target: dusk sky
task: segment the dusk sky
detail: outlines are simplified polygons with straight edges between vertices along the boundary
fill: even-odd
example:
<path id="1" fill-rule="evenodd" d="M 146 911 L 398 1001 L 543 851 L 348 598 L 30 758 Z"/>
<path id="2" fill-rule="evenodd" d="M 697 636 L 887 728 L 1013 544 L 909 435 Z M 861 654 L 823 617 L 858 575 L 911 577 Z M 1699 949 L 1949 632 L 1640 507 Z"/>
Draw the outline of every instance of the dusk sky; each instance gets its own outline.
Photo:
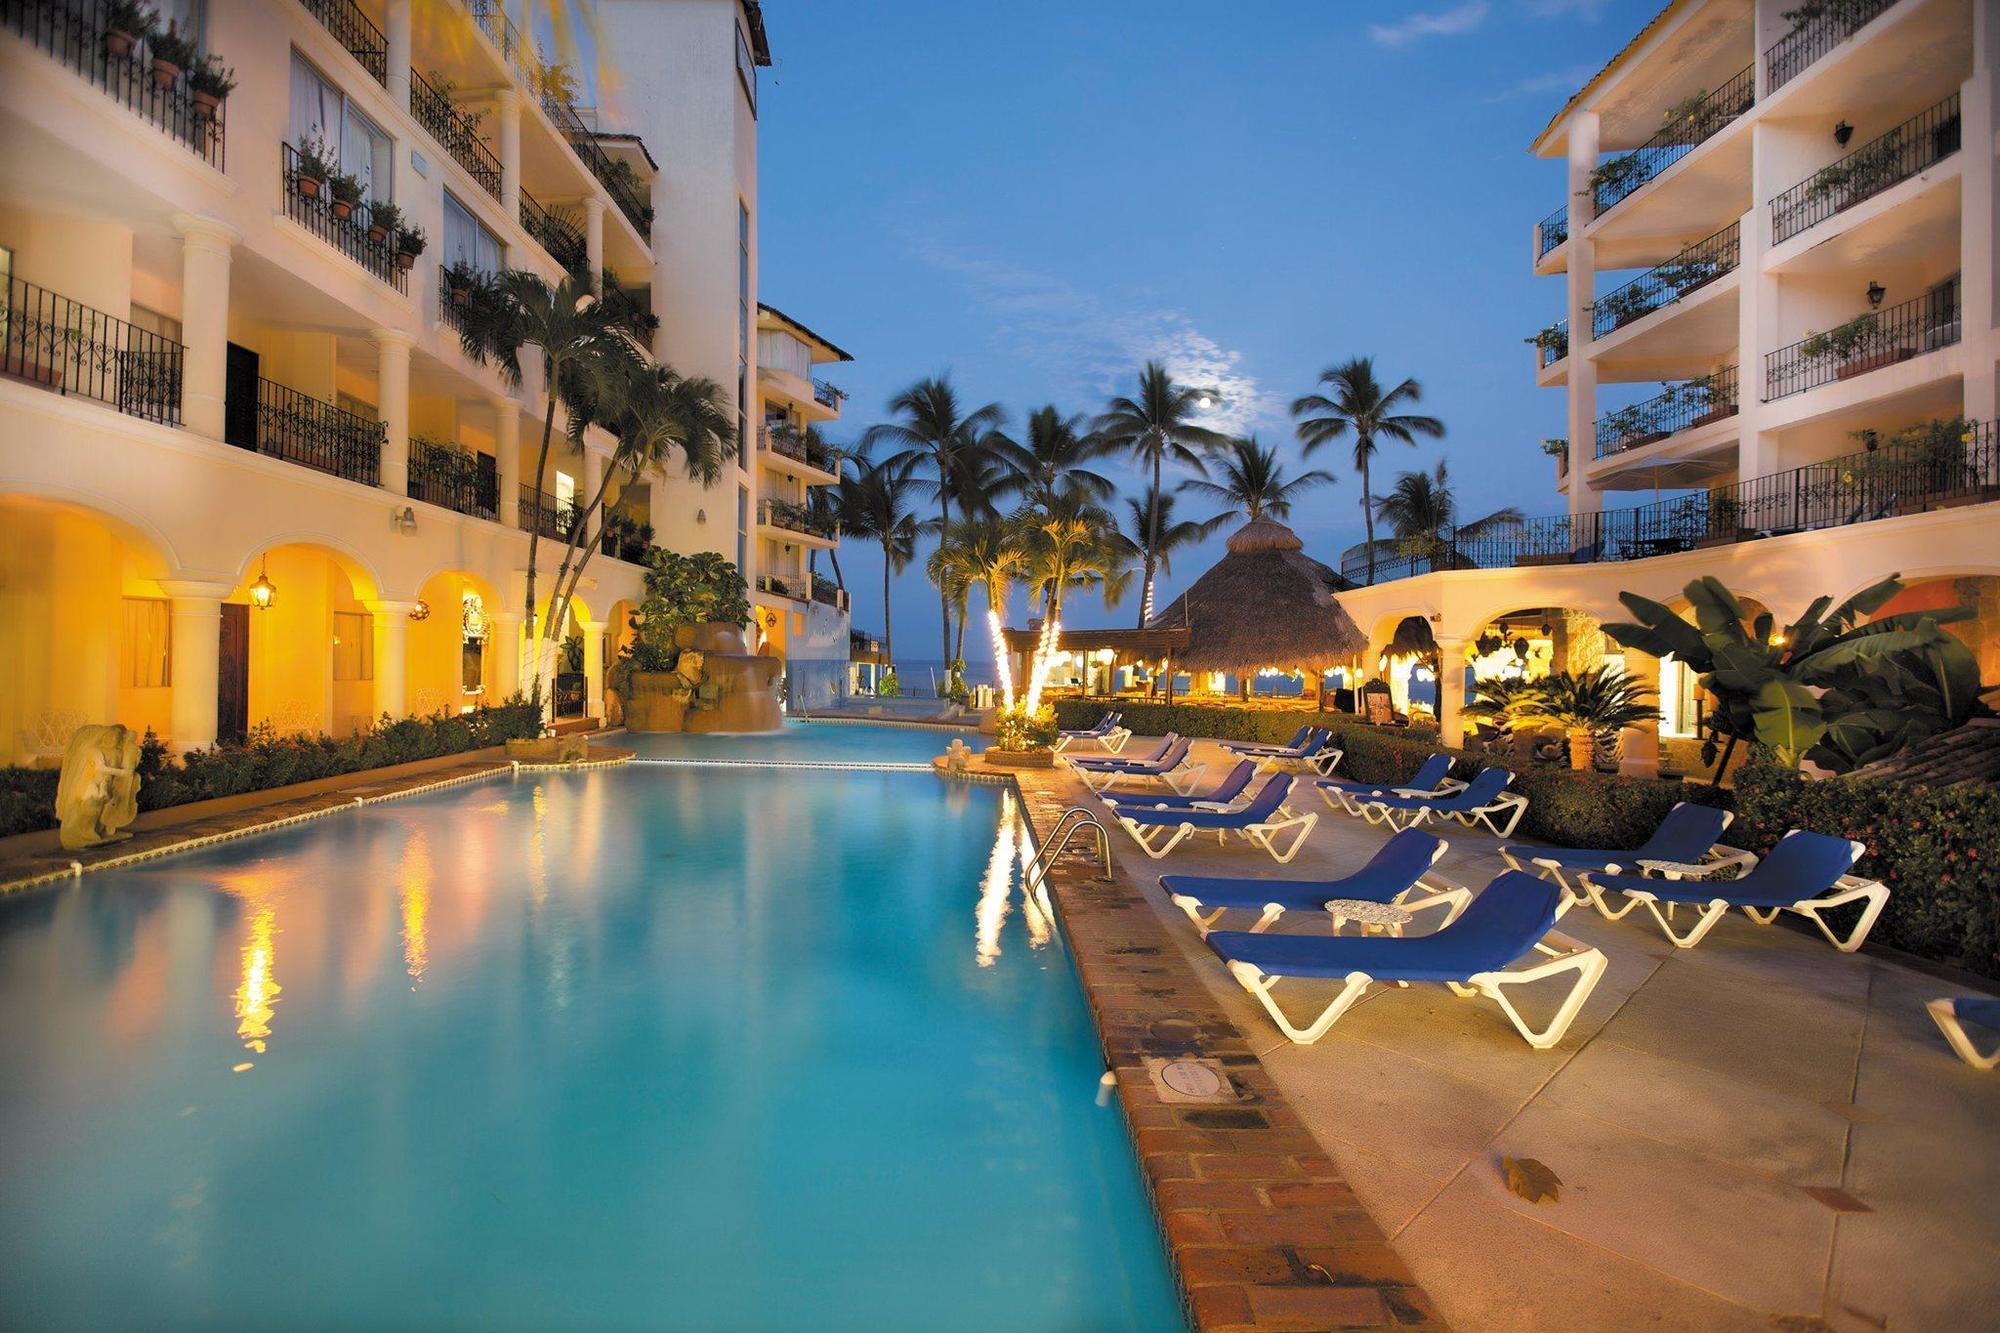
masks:
<path id="1" fill-rule="evenodd" d="M 831 435 L 836 443 L 884 417 L 887 398 L 920 376 L 949 371 L 963 400 L 1000 402 L 1018 427 L 1028 409 L 1052 401 L 1065 412 L 1095 413 L 1160 357 L 1187 384 L 1218 384 L 1228 397 L 1225 425 L 1282 445 L 1293 470 L 1318 465 L 1336 473 L 1292 518 L 1311 555 L 1337 565 L 1339 550 L 1362 538 L 1358 482 L 1348 449 L 1333 445 L 1300 463 L 1288 401 L 1329 364 L 1372 353 L 1384 382 L 1414 375 L 1426 390 L 1424 410 L 1443 418 L 1449 434 L 1416 449 L 1390 444 L 1374 472 L 1378 493 L 1404 470 L 1447 458 L 1464 513 L 1517 504 L 1529 515 L 1561 512 L 1540 439 L 1564 433 L 1560 392 L 1532 386 L 1532 350 L 1522 340 L 1561 312 L 1561 281 L 1528 271 L 1531 225 L 1564 202 L 1562 164 L 1530 157 L 1526 146 L 1563 102 L 1658 11 L 1659 0 L 1010 0 L 998 5 L 940 5 L 935 0 L 781 0 L 766 7 L 776 66 L 764 75 L 761 122 L 762 298 L 824 333 L 857 357 L 826 376 L 852 394 Z M 933 658 L 939 606 L 918 559 L 894 593 L 899 658 Z M 879 555 L 847 542 L 842 553 L 856 627 L 881 632 Z M 1222 536 L 1176 559 L 1161 604 L 1221 554 Z M 1137 594 L 1112 611 L 1078 596 L 1065 612 L 1077 624 L 1132 624 Z M 1210 517 L 1214 504 L 1188 495 L 1184 516 Z M 1024 595 L 1017 590 L 1011 623 L 1024 623 Z"/>

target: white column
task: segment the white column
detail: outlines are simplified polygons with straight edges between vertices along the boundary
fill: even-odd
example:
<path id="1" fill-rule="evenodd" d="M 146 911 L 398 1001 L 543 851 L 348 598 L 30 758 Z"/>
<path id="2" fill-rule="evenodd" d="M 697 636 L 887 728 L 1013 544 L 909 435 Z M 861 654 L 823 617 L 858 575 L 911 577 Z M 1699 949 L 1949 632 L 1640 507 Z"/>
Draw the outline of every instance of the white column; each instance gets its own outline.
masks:
<path id="1" fill-rule="evenodd" d="M 580 627 L 584 648 L 584 671 L 586 676 L 587 700 L 586 715 L 601 719 L 605 717 L 604 690 L 604 631 L 602 626 Z"/>
<path id="2" fill-rule="evenodd" d="M 371 333 L 378 346 L 378 412 L 386 428 L 381 465 L 381 486 L 395 496 L 400 497 L 407 495 L 408 485 L 410 390 L 410 351 L 415 339 L 400 330 L 376 329 Z"/>
<path id="3" fill-rule="evenodd" d="M 1620 772 L 1630 776 L 1657 777 L 1660 769 L 1659 722 L 1655 721 L 1643 725 L 1625 729 L 1621 734 Z M 1627 648 L 1623 657 L 1623 669 L 1628 676 L 1642 683 L 1657 696 L 1660 686 L 1659 662 L 1657 658 Z"/>
<path id="4" fill-rule="evenodd" d="M 1584 235 L 1594 216 L 1594 195 L 1589 186 L 1589 176 L 1599 161 L 1599 121 L 1596 112 L 1580 111 L 1573 117 L 1569 133 L 1567 181 L 1569 228 L 1566 283 L 1571 335 L 1567 374 L 1567 429 L 1569 441 L 1568 511 L 1572 516 L 1602 508 L 1597 492 L 1586 481 L 1586 470 L 1595 459 L 1595 433 L 1597 413 L 1597 373 L 1591 329 L 1595 282 L 1594 243 Z"/>
<path id="5" fill-rule="evenodd" d="M 1738 380 L 1739 428 L 1737 481 L 1779 472 L 1776 435 L 1761 428 L 1768 415 L 1764 402 L 1767 390 L 1765 356 L 1783 342 L 1778 325 L 1777 278 L 1764 270 L 1763 261 L 1771 245 L 1771 221 L 1768 200 L 1785 186 L 1771 184 L 1777 173 L 1769 159 L 1769 126 L 1752 126 L 1752 207 L 1739 221 L 1740 255 L 1738 282 Z"/>
<path id="6" fill-rule="evenodd" d="M 1990 421 L 2000 417 L 2000 388 L 1996 388 L 1995 359 L 2000 350 L 1993 333 L 2000 321 L 1995 308 L 2000 305 L 2000 253 L 1996 253 L 1996 224 L 2000 224 L 2000 171 L 1996 171 L 1996 145 L 2000 145 L 2000 90 L 1995 86 L 2000 74 L 2000 15 L 1990 3 L 1973 5 L 1973 72 L 1961 91 L 1962 141 L 1965 146 L 1961 198 L 1961 326 L 1965 343 L 1964 414 L 1972 421 Z"/>
<path id="7" fill-rule="evenodd" d="M 200 435 L 220 441 L 224 431 L 229 304 L 232 247 L 242 239 L 234 229 L 212 218 L 178 214 L 174 221 L 182 236 L 182 315 L 184 354 L 181 409 L 183 426 Z"/>
<path id="8" fill-rule="evenodd" d="M 503 527 L 514 529 L 519 527 L 519 500 L 521 480 L 520 435 L 520 416 L 517 402 L 505 395 L 492 395 L 489 400 L 495 414 L 497 520 Z"/>
<path id="9" fill-rule="evenodd" d="M 386 0 L 385 19 L 387 90 L 398 107 L 407 110 L 411 107 L 412 25 L 412 0 Z"/>
<path id="10" fill-rule="evenodd" d="M 605 457 L 586 445 L 581 450 L 582 474 L 578 485 L 576 503 L 579 507 L 589 504 L 596 495 L 604 477 Z M 587 547 L 595 534 L 587 528 L 581 537 L 580 544 Z"/>
<path id="11" fill-rule="evenodd" d="M 523 691 L 521 628 L 524 616 L 518 611 L 489 612 L 489 652 L 493 654 L 494 676 L 494 693 L 498 702 Z"/>
<path id="12" fill-rule="evenodd" d="M 586 222 L 586 251 L 589 270 L 589 284 L 592 291 L 601 293 L 602 275 L 605 265 L 604 222 L 606 204 L 600 196 L 593 194 L 584 199 Z"/>
<path id="13" fill-rule="evenodd" d="M 1464 732 L 1463 711 L 1466 700 L 1465 683 L 1465 654 L 1466 644 L 1462 641 L 1439 638 L 1437 642 L 1439 655 L 1438 680 L 1438 699 L 1439 741 L 1444 747 L 1455 748 L 1462 744 Z"/>
<path id="14" fill-rule="evenodd" d="M 375 634 L 373 711 L 378 716 L 385 714 L 398 719 L 407 715 L 407 642 L 410 612 L 418 605 L 415 601 L 381 600 L 372 608 Z"/>
<path id="15" fill-rule="evenodd" d="M 176 751 L 206 749 L 215 743 L 218 724 L 219 641 L 222 602 L 234 589 L 228 583 L 185 580 L 160 580 L 160 587 L 171 598 L 170 655 L 171 682 L 170 719 L 171 743 Z"/>
<path id="16" fill-rule="evenodd" d="M 520 217 L 520 197 L 522 173 L 521 136 L 521 100 L 518 91 L 511 87 L 504 87 L 496 95 L 497 142 L 501 173 L 501 205 L 510 218 L 518 221 Z"/>

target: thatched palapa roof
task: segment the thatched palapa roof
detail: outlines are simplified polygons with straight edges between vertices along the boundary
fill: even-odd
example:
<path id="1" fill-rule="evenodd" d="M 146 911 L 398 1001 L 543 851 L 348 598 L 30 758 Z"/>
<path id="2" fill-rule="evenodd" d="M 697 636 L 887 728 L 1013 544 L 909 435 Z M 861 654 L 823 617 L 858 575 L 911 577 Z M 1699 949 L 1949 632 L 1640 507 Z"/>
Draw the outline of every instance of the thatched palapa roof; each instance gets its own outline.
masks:
<path id="1" fill-rule="evenodd" d="M 1346 662 L 1366 650 L 1366 638 L 1339 604 L 1334 591 L 1344 586 L 1335 570 L 1303 554 L 1303 543 L 1288 527 L 1266 518 L 1249 522 L 1228 539 L 1226 556 L 1151 620 L 1151 627 L 1187 626 L 1191 632 L 1189 645 L 1174 655 L 1177 666 L 1194 671 L 1225 671 L 1241 675 L 1265 667 L 1321 671 Z"/>

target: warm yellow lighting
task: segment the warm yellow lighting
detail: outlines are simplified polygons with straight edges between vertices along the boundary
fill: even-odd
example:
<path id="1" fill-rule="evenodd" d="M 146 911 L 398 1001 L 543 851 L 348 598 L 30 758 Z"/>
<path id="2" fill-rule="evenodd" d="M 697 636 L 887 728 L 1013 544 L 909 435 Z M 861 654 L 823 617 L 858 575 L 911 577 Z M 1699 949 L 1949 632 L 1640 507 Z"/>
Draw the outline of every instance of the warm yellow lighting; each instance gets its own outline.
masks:
<path id="1" fill-rule="evenodd" d="M 426 839 L 420 831 L 414 834 L 405 851 L 401 872 L 403 948 L 406 971 L 414 982 L 421 983 L 428 962 L 428 939 L 427 922 L 429 893 L 432 876 L 432 864 Z"/>
<path id="2" fill-rule="evenodd" d="M 407 615 L 411 621 L 420 623 L 428 619 L 431 609 L 427 601 L 419 598 Z"/>
<path id="3" fill-rule="evenodd" d="M 265 1052 L 271 1029 L 275 1001 L 281 989 L 275 980 L 274 963 L 275 908 L 268 904 L 256 908 L 251 920 L 248 939 L 242 950 L 242 975 L 235 997 L 235 1013 L 239 1020 L 237 1032 L 247 1049 L 260 1054 Z"/>
<path id="4" fill-rule="evenodd" d="M 1004 637 L 1002 620 L 996 610 L 988 609 L 988 624 L 995 651 L 996 672 L 1000 684 L 1003 707 L 1011 711 L 1015 703 L 1014 683 L 1012 678 L 1010 657 Z"/>
<path id="5" fill-rule="evenodd" d="M 1787 641 L 1786 636 L 1783 631 L 1774 631 L 1769 637 L 1769 644 L 1774 647 L 1781 647 L 1785 645 Z"/>
<path id="6" fill-rule="evenodd" d="M 1003 792 L 999 825 L 975 911 L 975 964 L 982 968 L 992 966 L 1001 954 L 1001 932 L 1008 912 L 1013 874 L 1016 843 L 1014 831 L 1015 819 L 1012 792 Z"/>
<path id="7" fill-rule="evenodd" d="M 268 578 L 266 561 L 260 560 L 260 572 L 256 581 L 250 585 L 249 594 L 253 607 L 260 610 L 269 610 L 275 601 L 276 587 Z"/>
<path id="8" fill-rule="evenodd" d="M 1030 717 L 1038 714 L 1048 673 L 1055 661 L 1060 629 L 1057 618 L 1051 614 L 1045 621 L 1032 662 L 1024 708 Z"/>

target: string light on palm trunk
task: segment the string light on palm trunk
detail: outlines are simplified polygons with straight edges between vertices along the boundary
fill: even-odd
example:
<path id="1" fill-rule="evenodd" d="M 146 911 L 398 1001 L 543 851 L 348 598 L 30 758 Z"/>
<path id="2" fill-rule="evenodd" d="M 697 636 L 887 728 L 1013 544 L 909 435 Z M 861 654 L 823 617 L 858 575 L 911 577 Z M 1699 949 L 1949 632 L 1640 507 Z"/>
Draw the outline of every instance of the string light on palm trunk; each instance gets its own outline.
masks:
<path id="1" fill-rule="evenodd" d="M 1025 711 L 1031 718 L 1039 712 L 1041 697 L 1048 673 L 1053 664 L 1054 652 L 1060 631 L 1057 619 L 1052 614 L 1044 624 L 1031 667 L 1028 689 L 1024 705 Z"/>
<path id="2" fill-rule="evenodd" d="M 996 611 L 989 609 L 987 616 L 995 653 L 996 673 L 1000 684 L 1003 707 L 1011 711 L 1015 704 L 1015 694 L 1008 651 L 1004 637 L 1002 620 Z"/>

